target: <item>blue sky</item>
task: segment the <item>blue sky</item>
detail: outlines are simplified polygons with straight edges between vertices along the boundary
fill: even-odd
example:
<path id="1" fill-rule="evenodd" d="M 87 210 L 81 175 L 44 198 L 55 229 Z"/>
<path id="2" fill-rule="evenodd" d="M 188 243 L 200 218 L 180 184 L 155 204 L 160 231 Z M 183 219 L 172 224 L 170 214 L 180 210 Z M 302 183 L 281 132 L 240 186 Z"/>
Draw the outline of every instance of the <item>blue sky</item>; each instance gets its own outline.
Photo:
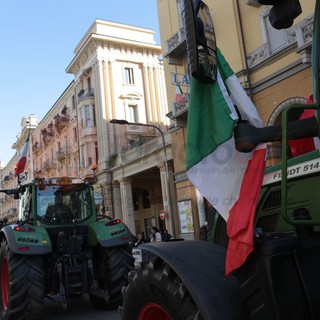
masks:
<path id="1" fill-rule="evenodd" d="M 78 43 L 96 18 L 152 29 L 155 31 L 155 41 L 160 45 L 160 40 L 156 0 L 92 0 L 88 1 L 78 0 L 16 0 L 1 2 L 0 19 L 0 28 L 1 46 L 0 55 L 2 78 L 0 89 L 0 108 L 1 112 L 0 123 L 0 159 L 8 163 L 15 153 L 12 147 L 16 140 L 16 136 L 21 130 L 21 118 L 35 113 L 40 121 L 73 79 L 73 76 L 64 71 L 74 56 L 73 51 Z"/>

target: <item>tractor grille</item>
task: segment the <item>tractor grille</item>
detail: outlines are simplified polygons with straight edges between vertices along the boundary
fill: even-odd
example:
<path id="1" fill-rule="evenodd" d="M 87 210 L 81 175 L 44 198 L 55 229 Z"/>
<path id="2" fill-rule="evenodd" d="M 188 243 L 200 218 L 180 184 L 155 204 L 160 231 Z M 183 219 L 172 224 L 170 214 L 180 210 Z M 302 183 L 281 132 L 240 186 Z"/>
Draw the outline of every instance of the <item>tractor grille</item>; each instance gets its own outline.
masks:
<path id="1" fill-rule="evenodd" d="M 274 213 L 276 214 L 266 215 L 268 216 L 259 217 L 256 224 L 256 228 L 260 228 L 261 229 L 263 233 L 275 232 L 279 216 L 279 213 Z"/>
<path id="2" fill-rule="evenodd" d="M 278 207 L 280 207 L 281 203 L 281 189 L 270 192 L 263 204 L 262 206 L 262 210 L 267 210 L 274 209 Z"/>

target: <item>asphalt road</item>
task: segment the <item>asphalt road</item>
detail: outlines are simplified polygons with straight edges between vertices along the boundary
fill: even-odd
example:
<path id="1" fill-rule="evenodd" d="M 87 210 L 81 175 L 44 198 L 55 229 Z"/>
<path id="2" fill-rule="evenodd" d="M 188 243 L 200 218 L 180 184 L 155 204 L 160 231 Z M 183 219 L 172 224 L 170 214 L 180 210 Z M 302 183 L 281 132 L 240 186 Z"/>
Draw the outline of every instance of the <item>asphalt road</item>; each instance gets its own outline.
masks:
<path id="1" fill-rule="evenodd" d="M 58 304 L 47 299 L 45 301 L 45 315 L 44 320 L 86 320 L 90 319 L 99 320 L 120 320 L 120 316 L 117 310 L 113 310 L 107 311 L 99 310 L 93 307 L 89 300 L 88 296 L 84 295 L 85 296 L 69 299 L 67 310 L 63 310 L 63 308 Z"/>

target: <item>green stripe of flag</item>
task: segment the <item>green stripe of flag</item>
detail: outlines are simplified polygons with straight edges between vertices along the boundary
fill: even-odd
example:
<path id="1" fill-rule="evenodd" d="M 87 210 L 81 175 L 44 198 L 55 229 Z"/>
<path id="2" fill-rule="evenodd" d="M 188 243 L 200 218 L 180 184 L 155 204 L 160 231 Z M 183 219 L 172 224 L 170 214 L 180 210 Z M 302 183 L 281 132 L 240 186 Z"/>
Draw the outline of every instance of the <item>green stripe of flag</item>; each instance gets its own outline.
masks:
<path id="1" fill-rule="evenodd" d="M 228 77 L 234 74 L 218 49 L 217 53 L 218 61 L 218 80 L 213 84 L 203 84 L 192 77 L 188 114 L 187 138 L 186 153 L 186 168 L 189 169 L 215 150 L 217 147 L 231 138 L 233 133 L 233 130 L 237 116 L 224 83 Z"/>

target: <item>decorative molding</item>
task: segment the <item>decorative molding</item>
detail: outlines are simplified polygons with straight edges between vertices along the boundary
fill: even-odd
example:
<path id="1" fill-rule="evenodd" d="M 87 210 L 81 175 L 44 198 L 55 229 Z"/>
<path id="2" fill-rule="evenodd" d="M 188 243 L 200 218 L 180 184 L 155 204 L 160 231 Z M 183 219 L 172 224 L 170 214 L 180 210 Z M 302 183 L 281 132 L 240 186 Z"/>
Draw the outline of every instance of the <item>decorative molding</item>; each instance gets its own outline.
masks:
<path id="1" fill-rule="evenodd" d="M 174 180 L 176 183 L 188 180 L 187 172 L 185 171 L 177 173 L 174 174 Z"/>
<path id="2" fill-rule="evenodd" d="M 285 45 L 278 51 L 271 54 L 268 43 L 265 43 L 260 47 L 248 54 L 247 59 L 249 68 L 252 69 L 258 66 L 261 68 L 270 63 L 286 55 L 290 52 L 295 52 L 300 53 L 303 57 L 303 61 L 308 62 L 308 57 L 305 52 L 306 48 L 311 47 L 312 37 L 312 32 L 313 16 L 309 16 L 309 17 L 301 21 L 301 22 L 286 30 L 287 41 Z"/>

